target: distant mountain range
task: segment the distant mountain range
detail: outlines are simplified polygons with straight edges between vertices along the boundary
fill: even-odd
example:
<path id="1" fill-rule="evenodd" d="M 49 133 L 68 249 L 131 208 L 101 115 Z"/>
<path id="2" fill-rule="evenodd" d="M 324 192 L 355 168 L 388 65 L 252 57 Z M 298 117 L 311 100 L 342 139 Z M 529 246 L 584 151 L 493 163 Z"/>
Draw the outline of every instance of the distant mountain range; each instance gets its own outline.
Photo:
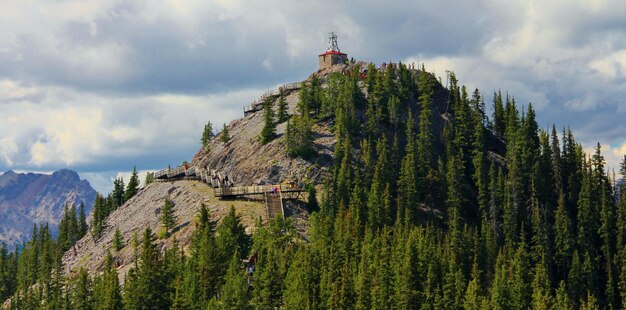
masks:
<path id="1" fill-rule="evenodd" d="M 78 206 L 83 202 L 86 215 L 91 211 L 97 193 L 86 180 L 81 180 L 76 172 L 66 169 L 62 169 L 50 175 L 31 173 L 16 173 L 10 170 L 0 176 L 0 240 L 8 244 L 11 249 L 14 245 L 29 238 L 34 224 L 40 224 L 49 223 L 51 230 L 55 231 L 62 216 L 65 205 L 75 205 L 78 211 Z"/>

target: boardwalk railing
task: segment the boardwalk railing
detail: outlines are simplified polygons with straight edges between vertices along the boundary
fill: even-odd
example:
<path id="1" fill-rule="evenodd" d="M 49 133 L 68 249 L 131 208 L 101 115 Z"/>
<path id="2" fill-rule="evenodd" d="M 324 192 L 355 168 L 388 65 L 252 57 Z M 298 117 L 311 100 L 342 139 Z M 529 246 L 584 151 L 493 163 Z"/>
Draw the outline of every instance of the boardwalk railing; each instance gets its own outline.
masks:
<path id="1" fill-rule="evenodd" d="M 165 181 L 185 179 L 192 179 L 201 181 L 211 186 L 214 190 L 214 196 L 222 198 L 231 198 L 244 197 L 260 199 L 264 199 L 266 203 L 266 210 L 267 220 L 271 219 L 280 215 L 284 217 L 285 215 L 283 200 L 294 199 L 301 199 L 301 194 L 305 191 L 301 186 L 294 183 L 286 185 L 279 184 L 273 185 L 241 186 L 232 186 L 233 180 L 228 178 L 215 170 L 209 170 L 208 167 L 184 166 L 180 166 L 175 168 L 170 168 L 155 172 L 155 179 L 159 181 Z"/>
<path id="2" fill-rule="evenodd" d="M 278 89 L 270 90 L 265 93 L 251 104 L 243 107 L 244 115 L 248 115 L 248 114 L 253 112 L 260 111 L 262 108 L 263 103 L 267 98 L 279 96 L 282 92 L 284 94 L 289 91 L 296 90 L 301 88 L 301 82 L 296 82 L 294 83 L 290 83 L 282 85 Z"/>
<path id="3" fill-rule="evenodd" d="M 284 199 L 294 199 L 299 198 L 300 194 L 306 190 L 301 188 L 284 185 L 264 185 L 262 186 L 246 186 L 234 187 L 218 188 L 214 188 L 214 193 L 216 197 L 230 197 L 241 196 L 264 195 L 267 193 L 271 193 L 274 189 L 278 189 L 278 192 L 275 192 L 275 195 L 280 195 Z"/>

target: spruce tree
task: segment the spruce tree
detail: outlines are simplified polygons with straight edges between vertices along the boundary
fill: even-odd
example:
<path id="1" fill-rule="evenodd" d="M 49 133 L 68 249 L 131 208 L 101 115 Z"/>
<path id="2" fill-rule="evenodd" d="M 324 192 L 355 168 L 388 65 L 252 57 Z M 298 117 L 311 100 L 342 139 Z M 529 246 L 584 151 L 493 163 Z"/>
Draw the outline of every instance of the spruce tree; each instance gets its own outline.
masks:
<path id="1" fill-rule="evenodd" d="M 220 302 L 223 309 L 239 309 L 243 310 L 247 309 L 251 309 L 250 301 L 251 299 L 251 295 L 248 283 L 245 277 L 243 270 L 239 252 L 236 249 L 230 260 L 228 270 L 225 277 L 225 283 L 221 290 Z"/>
<path id="2" fill-rule="evenodd" d="M 126 190 L 124 194 L 124 200 L 127 201 L 129 200 L 136 195 L 139 190 L 140 183 L 138 173 L 136 169 L 136 165 L 135 167 L 134 165 L 132 174 L 127 186 Z"/>
<path id="3" fill-rule="evenodd" d="M 307 186 L 307 209 L 310 213 L 319 211 L 320 209 L 317 197 L 317 191 L 314 186 L 315 185 L 311 184 Z"/>
<path id="4" fill-rule="evenodd" d="M 269 99 L 263 103 L 264 107 L 264 126 L 260 133 L 259 140 L 262 145 L 266 144 L 273 140 L 276 136 L 276 124 L 274 118 L 274 113 L 272 103 Z"/>
<path id="5" fill-rule="evenodd" d="M 223 143 L 227 143 L 230 139 L 230 133 L 228 128 L 224 122 L 222 130 L 220 134 L 220 141 Z"/>
<path id="6" fill-rule="evenodd" d="M 174 213 L 174 209 L 175 205 L 172 199 L 166 198 L 162 207 L 161 212 L 160 220 L 165 230 L 165 234 L 167 237 L 176 224 L 176 217 Z"/>
<path id="7" fill-rule="evenodd" d="M 112 193 L 113 201 L 116 208 L 122 205 L 125 201 L 125 192 L 124 186 L 125 188 L 124 182 L 122 177 L 118 178 L 116 178 L 113 183 L 114 187 Z"/>
<path id="8" fill-rule="evenodd" d="M 140 257 L 139 268 L 137 271 L 137 278 L 134 284 L 140 298 L 139 305 L 139 309 L 163 309 L 168 307 L 169 303 L 169 297 L 166 293 L 167 289 L 163 273 L 163 263 L 159 251 L 155 242 L 155 237 L 149 227 L 143 233 L 142 247 Z"/>
<path id="9" fill-rule="evenodd" d="M 122 235 L 118 227 L 116 227 L 115 232 L 113 238 L 113 246 L 116 252 L 118 252 L 125 246 Z"/>
<path id="10" fill-rule="evenodd" d="M 113 263 L 113 259 L 110 253 L 107 253 L 104 272 L 94 280 L 94 310 L 119 310 L 123 309 L 122 297 L 120 289 L 117 271 Z"/>
<path id="11" fill-rule="evenodd" d="M 235 252 L 239 254 L 241 259 L 245 258 L 248 254 L 251 243 L 250 237 L 245 232 L 245 228 L 241 221 L 241 217 L 236 214 L 234 206 L 231 206 L 228 214 L 222 218 L 222 221 L 216 232 L 217 235 L 216 242 L 222 254 L 222 260 L 225 268 L 228 261 Z"/>
<path id="12" fill-rule="evenodd" d="M 84 204 L 81 202 L 79 209 L 78 230 L 78 234 L 77 239 L 80 239 L 85 236 L 88 231 L 88 225 L 86 221 L 86 217 Z"/>
<path id="13" fill-rule="evenodd" d="M 209 151 L 208 144 L 214 137 L 213 128 L 213 124 L 209 121 L 204 127 L 201 139 L 201 144 L 204 150 L 208 152 Z"/>
<path id="14" fill-rule="evenodd" d="M 147 172 L 145 177 L 144 184 L 146 186 L 151 183 L 153 183 L 155 179 L 154 178 L 154 172 Z"/>
<path id="15" fill-rule="evenodd" d="M 281 94 L 279 98 L 278 105 L 278 109 L 276 117 L 276 124 L 280 124 L 284 122 L 289 118 L 288 111 L 288 106 L 286 101 L 283 95 Z"/>
<path id="16" fill-rule="evenodd" d="M 93 306 L 92 301 L 92 286 L 91 281 L 87 272 L 85 269 L 81 268 L 79 272 L 78 277 L 72 289 L 72 308 L 74 309 L 85 310 L 92 309 Z"/>

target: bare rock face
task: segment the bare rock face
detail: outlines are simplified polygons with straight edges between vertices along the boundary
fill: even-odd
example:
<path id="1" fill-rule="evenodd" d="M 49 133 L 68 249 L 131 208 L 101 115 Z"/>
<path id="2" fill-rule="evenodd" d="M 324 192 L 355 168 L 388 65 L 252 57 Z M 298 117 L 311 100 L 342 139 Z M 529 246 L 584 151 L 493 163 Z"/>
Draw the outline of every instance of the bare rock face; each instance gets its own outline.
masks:
<path id="1" fill-rule="evenodd" d="M 0 241 L 4 241 L 11 247 L 17 242 L 22 242 L 29 238 L 33 224 L 41 224 L 48 223 L 53 231 L 55 231 L 62 216 L 65 205 L 74 205 L 78 208 L 80 204 L 84 204 L 86 215 L 92 209 L 95 198 L 96 192 L 86 180 L 81 180 L 76 172 L 64 169 L 50 175 L 30 173 L 25 174 L 8 171 L 0 176 Z"/>
<path id="2" fill-rule="evenodd" d="M 259 217 L 265 218 L 265 206 L 263 202 L 255 201 L 223 201 L 213 197 L 213 189 L 201 182 L 195 181 L 181 180 L 172 182 L 156 182 L 150 184 L 122 206 L 109 215 L 106 227 L 101 237 L 96 239 L 89 233 L 64 254 L 63 263 L 66 274 L 72 275 L 84 268 L 92 273 L 100 272 L 104 266 L 107 252 L 111 253 L 115 260 L 121 281 L 128 270 L 132 267 L 134 254 L 132 243 L 132 235 L 136 232 L 141 243 L 142 232 L 149 227 L 156 236 L 163 228 L 160 222 L 160 212 L 167 197 L 174 202 L 174 212 L 176 219 L 176 225 L 169 237 L 157 240 L 157 244 L 163 248 L 168 248 L 176 242 L 185 249 L 188 247 L 192 233 L 195 229 L 195 224 L 196 215 L 202 202 L 206 205 L 210 212 L 212 219 L 218 222 L 228 211 L 231 205 L 235 207 L 236 213 L 241 216 L 243 225 L 251 228 Z M 113 238 L 116 228 L 120 230 L 123 237 L 124 246 L 119 252 L 115 251 L 113 244 Z"/>
<path id="3" fill-rule="evenodd" d="M 315 183 L 321 183 L 333 161 L 332 156 L 336 140 L 334 134 L 330 132 L 328 127 L 316 125 L 312 129 L 314 140 L 314 146 L 318 155 L 310 160 L 304 160 L 300 158 L 292 158 L 287 154 L 285 139 L 286 122 L 277 125 L 276 130 L 278 137 L 266 145 L 261 145 L 258 138 L 264 124 L 264 111 L 260 110 L 249 114 L 242 118 L 234 120 L 228 126 L 231 139 L 226 143 L 221 142 L 219 135 L 209 143 L 207 150 L 201 148 L 192 160 L 192 165 L 217 170 L 226 175 L 238 185 L 269 184 L 283 182 L 295 179 Z M 293 90 L 286 93 L 284 97 L 288 105 L 288 114 L 296 114 L 296 108 L 299 94 L 299 90 Z M 279 97 L 273 97 L 273 107 L 277 109 Z M 329 75 L 330 71 L 324 73 Z"/>

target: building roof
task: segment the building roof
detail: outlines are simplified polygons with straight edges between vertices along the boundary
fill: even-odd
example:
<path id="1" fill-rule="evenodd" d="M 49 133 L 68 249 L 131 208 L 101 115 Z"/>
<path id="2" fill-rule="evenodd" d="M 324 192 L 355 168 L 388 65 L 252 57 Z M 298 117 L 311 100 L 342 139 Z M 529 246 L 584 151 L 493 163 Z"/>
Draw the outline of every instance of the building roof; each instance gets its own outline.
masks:
<path id="1" fill-rule="evenodd" d="M 332 51 L 327 51 L 324 53 L 319 55 L 319 56 L 330 55 L 346 55 L 346 56 L 348 55 L 339 51 L 331 50 Z"/>

